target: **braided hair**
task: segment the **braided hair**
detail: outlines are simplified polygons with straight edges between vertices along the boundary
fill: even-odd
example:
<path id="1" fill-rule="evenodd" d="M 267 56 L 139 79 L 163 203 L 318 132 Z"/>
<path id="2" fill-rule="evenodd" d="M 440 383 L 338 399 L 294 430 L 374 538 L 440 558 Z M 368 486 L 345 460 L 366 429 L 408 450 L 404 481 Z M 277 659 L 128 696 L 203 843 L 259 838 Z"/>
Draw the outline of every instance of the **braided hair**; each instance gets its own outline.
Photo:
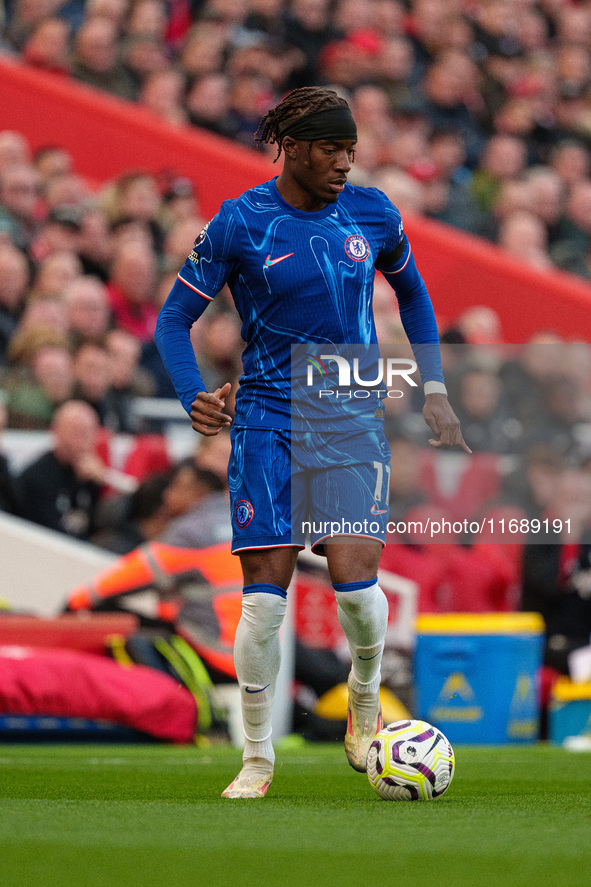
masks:
<path id="1" fill-rule="evenodd" d="M 340 96 L 333 90 L 322 87 L 302 87 L 292 91 L 274 108 L 269 110 L 262 119 L 255 134 L 255 141 L 260 144 L 277 144 L 278 148 L 274 163 L 278 160 L 281 154 L 283 146 L 283 138 L 282 133 L 289 123 L 300 117 L 333 108 L 348 107 L 346 100 Z"/>

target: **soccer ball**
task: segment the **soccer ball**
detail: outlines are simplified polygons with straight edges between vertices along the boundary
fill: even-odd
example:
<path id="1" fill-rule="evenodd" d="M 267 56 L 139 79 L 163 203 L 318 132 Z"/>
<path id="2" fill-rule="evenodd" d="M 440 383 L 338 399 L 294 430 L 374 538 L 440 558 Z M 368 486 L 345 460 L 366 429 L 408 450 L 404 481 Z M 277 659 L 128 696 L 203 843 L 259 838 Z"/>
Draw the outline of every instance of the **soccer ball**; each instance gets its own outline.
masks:
<path id="1" fill-rule="evenodd" d="M 399 801 L 410 800 L 430 800 L 439 797 L 448 789 L 453 777 L 455 766 L 455 759 L 452 747 L 441 731 L 422 720 L 402 720 L 390 724 L 377 733 L 367 755 L 367 774 L 372 787 L 382 799 Z"/>

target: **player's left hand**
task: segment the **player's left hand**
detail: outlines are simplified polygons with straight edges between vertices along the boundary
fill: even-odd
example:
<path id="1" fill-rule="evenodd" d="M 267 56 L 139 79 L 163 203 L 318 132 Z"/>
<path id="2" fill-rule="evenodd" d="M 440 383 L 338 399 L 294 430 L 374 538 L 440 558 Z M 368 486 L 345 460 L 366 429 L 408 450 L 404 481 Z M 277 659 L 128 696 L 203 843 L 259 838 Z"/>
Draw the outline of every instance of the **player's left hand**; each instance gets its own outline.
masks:
<path id="1" fill-rule="evenodd" d="M 451 406 L 446 395 L 442 393 L 433 393 L 426 395 L 423 410 L 423 418 L 435 437 L 428 440 L 429 444 L 437 448 L 449 449 L 459 445 L 467 454 L 472 452 L 464 440 L 461 432 L 460 423 Z"/>
<path id="2" fill-rule="evenodd" d="M 231 391 L 231 384 L 227 382 L 213 393 L 200 392 L 192 404 L 191 414 L 192 426 L 194 430 L 206 436 L 215 436 L 224 428 L 229 427 L 232 423 L 231 417 L 227 414 L 222 412 L 225 406 L 226 399 Z"/>

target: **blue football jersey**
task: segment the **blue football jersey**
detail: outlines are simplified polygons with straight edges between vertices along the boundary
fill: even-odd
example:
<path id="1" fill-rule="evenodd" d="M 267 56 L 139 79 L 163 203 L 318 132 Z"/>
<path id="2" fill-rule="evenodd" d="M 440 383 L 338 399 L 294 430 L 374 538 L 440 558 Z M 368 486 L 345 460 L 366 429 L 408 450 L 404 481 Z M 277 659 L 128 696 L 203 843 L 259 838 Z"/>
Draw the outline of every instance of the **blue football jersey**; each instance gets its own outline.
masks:
<path id="1" fill-rule="evenodd" d="M 381 257 L 391 255 L 405 237 L 400 212 L 379 189 L 347 185 L 337 202 L 315 213 L 300 211 L 283 200 L 273 179 L 223 203 L 219 212 L 201 232 L 160 314 L 157 342 L 181 400 L 188 412 L 197 392 L 204 389 L 190 347 L 187 330 L 226 283 L 231 292 L 242 323 L 242 336 L 246 344 L 243 354 L 243 371 L 236 400 L 235 423 L 255 427 L 290 428 L 291 368 L 291 346 L 307 343 L 319 354 L 341 344 L 371 345 L 377 342 L 372 306 L 374 274 Z M 170 345 L 180 318 L 187 328 L 183 349 Z"/>

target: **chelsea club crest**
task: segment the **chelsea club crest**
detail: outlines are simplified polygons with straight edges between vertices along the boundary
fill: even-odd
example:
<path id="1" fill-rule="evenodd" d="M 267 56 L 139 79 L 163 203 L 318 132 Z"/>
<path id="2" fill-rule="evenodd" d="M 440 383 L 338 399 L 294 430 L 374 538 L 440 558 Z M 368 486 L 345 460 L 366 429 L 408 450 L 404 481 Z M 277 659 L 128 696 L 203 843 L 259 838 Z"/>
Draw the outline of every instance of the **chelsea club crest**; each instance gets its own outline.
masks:
<path id="1" fill-rule="evenodd" d="M 358 234 L 354 234 L 349 236 L 345 242 L 345 251 L 350 258 L 357 262 L 363 262 L 370 256 L 370 248 L 366 239 L 362 236 Z"/>
<path id="2" fill-rule="evenodd" d="M 237 526 L 241 529 L 245 528 L 252 520 L 254 513 L 254 509 L 251 503 L 247 500 L 241 500 L 236 503 L 234 511 L 234 515 Z"/>

